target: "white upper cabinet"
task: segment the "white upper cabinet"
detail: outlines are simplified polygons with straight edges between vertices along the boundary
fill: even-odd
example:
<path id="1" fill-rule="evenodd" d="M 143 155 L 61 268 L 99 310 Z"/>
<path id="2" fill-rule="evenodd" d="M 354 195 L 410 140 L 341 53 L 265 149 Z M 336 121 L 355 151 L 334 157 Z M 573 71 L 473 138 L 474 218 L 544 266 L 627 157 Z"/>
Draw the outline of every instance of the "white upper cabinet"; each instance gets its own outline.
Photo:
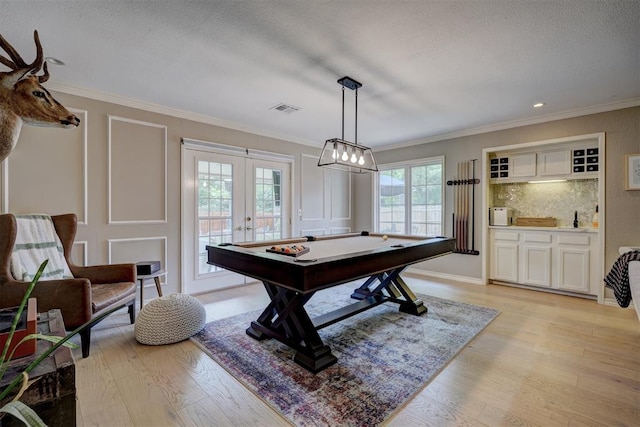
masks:
<path id="1" fill-rule="evenodd" d="M 571 174 L 572 167 L 571 160 L 571 150 L 567 149 L 568 150 L 563 150 L 544 152 L 538 153 L 538 162 L 537 164 L 539 177 L 566 175 Z"/>
<path id="2" fill-rule="evenodd" d="M 489 177 L 492 182 L 522 182 L 534 180 L 565 179 L 589 179 L 598 178 L 598 174 L 600 163 L 599 149 L 595 146 L 594 142 L 580 141 L 573 143 L 566 143 L 559 147 L 552 147 L 530 148 L 525 151 L 510 151 L 492 153 L 488 160 Z"/>
<path id="3" fill-rule="evenodd" d="M 525 153 L 523 154 L 514 154 L 509 157 L 509 169 L 511 178 L 521 178 L 536 177 L 536 153 Z"/>

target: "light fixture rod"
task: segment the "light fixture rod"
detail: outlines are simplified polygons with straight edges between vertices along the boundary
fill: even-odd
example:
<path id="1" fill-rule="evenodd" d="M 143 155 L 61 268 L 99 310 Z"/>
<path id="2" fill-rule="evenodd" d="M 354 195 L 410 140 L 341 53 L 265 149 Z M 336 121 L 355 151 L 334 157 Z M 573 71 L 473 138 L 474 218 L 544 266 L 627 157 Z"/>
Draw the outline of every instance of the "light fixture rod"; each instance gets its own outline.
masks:
<path id="1" fill-rule="evenodd" d="M 342 134 L 341 139 L 345 140 L 344 139 L 344 135 L 345 117 L 345 108 L 344 110 L 345 103 L 345 88 L 346 87 L 342 86 Z"/>
<path id="2" fill-rule="evenodd" d="M 357 136 L 358 126 L 358 87 L 356 87 L 355 92 L 355 137 L 354 141 L 357 146 L 358 140 Z"/>
<path id="3" fill-rule="evenodd" d="M 362 87 L 361 83 L 347 76 L 344 76 L 336 81 L 342 86 L 342 135 L 341 139 L 345 140 L 344 139 L 344 120 L 345 91 L 345 87 L 355 91 L 355 143 L 357 146 L 357 106 L 358 88 Z"/>

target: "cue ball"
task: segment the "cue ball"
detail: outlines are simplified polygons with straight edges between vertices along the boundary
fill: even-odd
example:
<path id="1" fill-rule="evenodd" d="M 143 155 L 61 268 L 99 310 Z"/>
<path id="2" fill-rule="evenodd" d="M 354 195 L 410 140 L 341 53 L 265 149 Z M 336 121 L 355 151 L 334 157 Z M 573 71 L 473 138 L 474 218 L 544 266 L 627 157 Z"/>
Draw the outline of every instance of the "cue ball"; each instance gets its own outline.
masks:
<path id="1" fill-rule="evenodd" d="M 383 235 L 382 238 L 382 239 L 386 241 L 388 238 L 388 236 L 387 235 Z"/>

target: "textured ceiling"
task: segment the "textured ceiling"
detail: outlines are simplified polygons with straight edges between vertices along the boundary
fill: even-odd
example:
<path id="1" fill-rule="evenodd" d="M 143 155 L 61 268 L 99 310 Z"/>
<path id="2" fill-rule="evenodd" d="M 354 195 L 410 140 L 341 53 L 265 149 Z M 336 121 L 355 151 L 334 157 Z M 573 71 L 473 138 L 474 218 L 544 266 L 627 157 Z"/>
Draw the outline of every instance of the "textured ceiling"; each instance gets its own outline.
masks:
<path id="1" fill-rule="evenodd" d="M 66 61 L 66 67 L 51 66 L 50 88 L 76 89 L 124 97 L 196 114 L 231 127 L 321 147 L 325 139 L 341 136 L 341 86 L 335 81 L 346 74 L 362 83 L 358 100 L 358 143 L 379 146 L 517 123 L 523 123 L 614 106 L 640 105 L 640 1 L 405 1 L 313 0 L 213 1 L 66 1 L 0 0 L 0 32 L 30 61 L 35 54 L 31 32 L 37 28 L 46 54 Z M 353 91 L 346 90 L 346 139 L 353 140 Z M 301 108 L 289 114 L 269 109 L 282 102 Z M 531 105 L 538 100 L 546 103 L 544 108 L 534 110 Z"/>

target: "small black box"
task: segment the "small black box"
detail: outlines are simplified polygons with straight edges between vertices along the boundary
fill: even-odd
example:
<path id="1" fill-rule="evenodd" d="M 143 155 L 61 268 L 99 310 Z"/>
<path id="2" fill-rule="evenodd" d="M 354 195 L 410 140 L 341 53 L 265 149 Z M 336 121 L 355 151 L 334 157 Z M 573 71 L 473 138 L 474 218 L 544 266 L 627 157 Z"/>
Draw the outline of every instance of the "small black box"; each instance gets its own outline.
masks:
<path id="1" fill-rule="evenodd" d="M 160 270 L 161 266 L 160 261 L 143 261 L 136 263 L 137 275 L 147 275 L 152 274 Z"/>

